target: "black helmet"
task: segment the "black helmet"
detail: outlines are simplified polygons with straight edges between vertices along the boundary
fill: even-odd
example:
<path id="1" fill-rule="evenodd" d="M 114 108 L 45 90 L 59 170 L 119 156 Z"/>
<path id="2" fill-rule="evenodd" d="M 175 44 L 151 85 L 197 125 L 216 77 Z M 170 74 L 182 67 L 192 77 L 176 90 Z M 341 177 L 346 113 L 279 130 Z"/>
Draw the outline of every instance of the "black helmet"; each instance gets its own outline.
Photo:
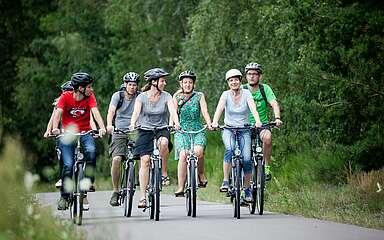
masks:
<path id="1" fill-rule="evenodd" d="M 93 78 L 87 73 L 81 72 L 76 72 L 78 73 L 74 73 L 71 78 L 71 85 L 75 88 L 79 86 L 86 86 L 92 83 L 93 82 Z"/>
<path id="2" fill-rule="evenodd" d="M 166 71 L 161 68 L 154 68 L 149 70 L 144 73 L 144 77 L 146 81 L 156 80 L 162 77 L 170 75 Z"/>
<path id="3" fill-rule="evenodd" d="M 182 79 L 187 77 L 192 79 L 194 81 L 196 80 L 196 76 L 195 73 L 189 70 L 188 70 L 186 71 L 185 71 L 181 73 L 180 73 L 179 77 L 179 81 L 183 80 Z"/>
<path id="4" fill-rule="evenodd" d="M 135 83 L 139 82 L 140 78 L 140 75 L 134 72 L 129 72 L 125 74 L 122 79 L 125 82 L 137 82 Z"/>
<path id="5" fill-rule="evenodd" d="M 246 65 L 245 69 L 245 73 L 247 73 L 248 70 L 255 70 L 260 74 L 264 73 L 263 72 L 262 67 L 263 66 L 257 63 L 250 63 Z"/>
<path id="6" fill-rule="evenodd" d="M 71 91 L 73 90 L 73 86 L 71 85 L 71 81 L 69 81 L 65 82 L 65 83 L 61 85 L 61 90 L 64 91 Z"/>

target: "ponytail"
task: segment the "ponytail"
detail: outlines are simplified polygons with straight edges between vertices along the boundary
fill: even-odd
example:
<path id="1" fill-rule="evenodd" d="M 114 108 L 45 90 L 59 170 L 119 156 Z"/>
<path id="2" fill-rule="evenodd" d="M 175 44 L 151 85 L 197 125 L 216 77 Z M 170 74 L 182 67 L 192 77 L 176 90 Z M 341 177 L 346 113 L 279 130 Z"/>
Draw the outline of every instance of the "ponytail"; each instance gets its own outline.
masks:
<path id="1" fill-rule="evenodd" d="M 149 82 L 145 84 L 141 89 L 142 92 L 146 92 L 146 91 L 150 90 L 151 86 L 152 86 L 151 82 Z"/>

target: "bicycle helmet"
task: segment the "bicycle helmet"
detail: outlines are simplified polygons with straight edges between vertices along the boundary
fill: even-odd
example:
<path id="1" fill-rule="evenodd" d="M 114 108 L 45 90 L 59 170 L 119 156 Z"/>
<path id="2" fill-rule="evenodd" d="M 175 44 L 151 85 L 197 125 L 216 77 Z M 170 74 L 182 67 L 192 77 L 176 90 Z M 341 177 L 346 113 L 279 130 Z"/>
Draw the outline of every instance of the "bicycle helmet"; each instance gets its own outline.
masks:
<path id="1" fill-rule="evenodd" d="M 122 79 L 124 83 L 125 82 L 134 82 L 138 83 L 140 79 L 140 75 L 134 72 L 129 72 L 125 74 Z"/>
<path id="2" fill-rule="evenodd" d="M 263 66 L 257 63 L 250 63 L 246 65 L 245 69 L 245 73 L 247 73 L 248 70 L 255 70 L 260 74 L 264 73 L 263 72 L 262 67 Z"/>
<path id="3" fill-rule="evenodd" d="M 196 76 L 195 73 L 189 70 L 185 71 L 182 71 L 184 72 L 180 73 L 179 77 L 179 81 L 180 81 L 184 78 L 188 77 L 192 79 L 194 81 L 196 80 Z"/>
<path id="4" fill-rule="evenodd" d="M 144 75 L 145 80 L 148 81 L 156 80 L 162 77 L 170 75 L 166 71 L 161 68 L 154 68 L 145 72 Z"/>
<path id="5" fill-rule="evenodd" d="M 87 73 L 83 72 L 76 72 L 78 73 L 74 73 L 71 78 L 71 85 L 75 88 L 79 86 L 86 86 L 92 83 L 93 82 L 93 78 Z"/>
<path id="6" fill-rule="evenodd" d="M 61 90 L 64 91 L 71 91 L 73 90 L 73 86 L 71 85 L 71 81 L 69 81 L 65 82 L 65 83 L 61 85 Z"/>
<path id="7" fill-rule="evenodd" d="M 230 69 L 230 70 L 226 72 L 225 78 L 228 82 L 229 78 L 235 77 L 238 77 L 240 80 L 242 77 L 242 73 L 237 69 Z"/>

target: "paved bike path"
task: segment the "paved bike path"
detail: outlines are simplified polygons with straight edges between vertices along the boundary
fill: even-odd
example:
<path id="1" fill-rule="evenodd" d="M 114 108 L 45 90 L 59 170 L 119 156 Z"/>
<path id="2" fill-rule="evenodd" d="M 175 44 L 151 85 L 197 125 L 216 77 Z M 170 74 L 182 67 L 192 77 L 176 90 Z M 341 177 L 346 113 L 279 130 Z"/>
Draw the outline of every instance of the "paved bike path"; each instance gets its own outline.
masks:
<path id="1" fill-rule="evenodd" d="M 203 240 L 248 239 L 258 239 L 267 240 L 271 239 L 296 240 L 304 239 L 319 240 L 329 239 L 346 240 L 384 240 L 384 231 L 364 228 L 352 225 L 342 224 L 294 216 L 278 214 L 267 212 L 263 215 L 250 215 L 247 207 L 241 209 L 241 219 L 233 219 L 233 205 L 198 201 L 197 214 L 196 218 L 187 217 L 185 211 L 185 198 L 178 198 L 168 195 L 161 195 L 161 205 L 160 222 L 149 220 L 148 212 L 137 209 L 137 193 L 136 195 L 131 218 L 123 217 L 123 207 L 110 207 L 109 202 L 111 191 L 99 191 L 88 195 L 91 203 L 90 211 L 85 213 L 83 219 L 83 225 L 75 228 L 86 233 L 88 239 L 111 239 L 115 240 L 122 239 L 127 240 L 131 239 L 138 240 L 159 239 L 174 240 L 194 240 L 199 239 Z M 56 211 L 56 204 L 59 193 L 39 193 L 37 196 L 42 205 L 51 207 L 60 219 L 69 219 L 69 211 Z"/>

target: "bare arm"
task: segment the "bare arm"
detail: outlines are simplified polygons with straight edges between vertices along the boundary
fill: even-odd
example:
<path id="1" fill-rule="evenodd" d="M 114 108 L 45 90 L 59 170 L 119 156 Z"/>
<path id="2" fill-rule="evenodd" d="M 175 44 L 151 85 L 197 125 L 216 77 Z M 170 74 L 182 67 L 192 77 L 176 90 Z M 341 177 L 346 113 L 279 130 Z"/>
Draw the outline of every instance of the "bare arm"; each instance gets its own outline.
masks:
<path id="1" fill-rule="evenodd" d="M 106 132 L 104 123 L 100 113 L 97 107 L 93 107 L 91 110 L 92 115 L 93 113 L 94 119 L 98 125 L 100 129 L 99 132 L 100 137 L 102 137 L 105 133 Z"/>
<path id="2" fill-rule="evenodd" d="M 112 122 L 116 112 L 116 107 L 112 105 L 110 105 L 108 110 L 107 119 L 107 132 L 110 133 L 113 131 L 113 127 Z"/>
<path id="3" fill-rule="evenodd" d="M 208 112 L 208 109 L 204 94 L 203 93 L 200 99 L 200 108 L 204 119 L 207 124 L 209 129 L 211 129 L 211 125 L 212 125 L 211 119 Z"/>
<path id="4" fill-rule="evenodd" d="M 90 116 L 90 125 L 92 130 L 97 130 L 97 127 L 92 114 Z"/>
<path id="5" fill-rule="evenodd" d="M 212 127 L 216 127 L 218 126 L 218 122 L 225 108 L 225 100 L 221 97 L 217 106 L 212 123 Z"/>
<path id="6" fill-rule="evenodd" d="M 281 119 L 280 118 L 281 114 L 280 116 L 280 108 L 278 102 L 276 100 L 272 100 L 270 103 L 272 107 L 274 114 L 276 125 L 278 127 L 280 127 L 282 123 Z"/>
<path id="7" fill-rule="evenodd" d="M 52 125 L 52 133 L 56 135 L 60 134 L 60 129 L 58 129 L 58 127 L 62 114 L 63 110 L 61 108 L 57 108 L 55 112 L 54 110 L 54 115 Z"/>
<path id="8" fill-rule="evenodd" d="M 254 100 L 250 97 L 247 99 L 247 103 L 250 110 L 255 120 L 255 124 L 257 127 L 261 127 L 262 124 L 261 123 L 258 112 L 257 113 L 256 106 Z"/>
<path id="9" fill-rule="evenodd" d="M 176 128 L 180 128 L 180 125 L 178 117 L 175 106 L 174 107 L 174 103 L 173 99 L 170 99 L 167 103 L 168 109 L 170 113 L 170 116 Z"/>
<path id="10" fill-rule="evenodd" d="M 134 109 L 131 119 L 131 124 L 130 129 L 134 129 L 135 128 L 138 117 L 140 114 L 142 107 L 142 102 L 140 100 L 136 99 L 134 107 Z"/>
<path id="11" fill-rule="evenodd" d="M 176 92 L 173 97 L 172 99 L 175 109 L 177 109 L 178 105 L 176 98 L 176 96 L 178 92 Z M 169 125 L 173 125 L 173 119 L 170 117 Z"/>
<path id="12" fill-rule="evenodd" d="M 54 108 L 50 117 L 50 119 L 47 125 L 46 132 L 45 130 L 44 136 L 45 138 L 48 137 L 48 136 L 51 132 L 53 128 L 53 120 L 56 109 L 57 108 Z"/>

